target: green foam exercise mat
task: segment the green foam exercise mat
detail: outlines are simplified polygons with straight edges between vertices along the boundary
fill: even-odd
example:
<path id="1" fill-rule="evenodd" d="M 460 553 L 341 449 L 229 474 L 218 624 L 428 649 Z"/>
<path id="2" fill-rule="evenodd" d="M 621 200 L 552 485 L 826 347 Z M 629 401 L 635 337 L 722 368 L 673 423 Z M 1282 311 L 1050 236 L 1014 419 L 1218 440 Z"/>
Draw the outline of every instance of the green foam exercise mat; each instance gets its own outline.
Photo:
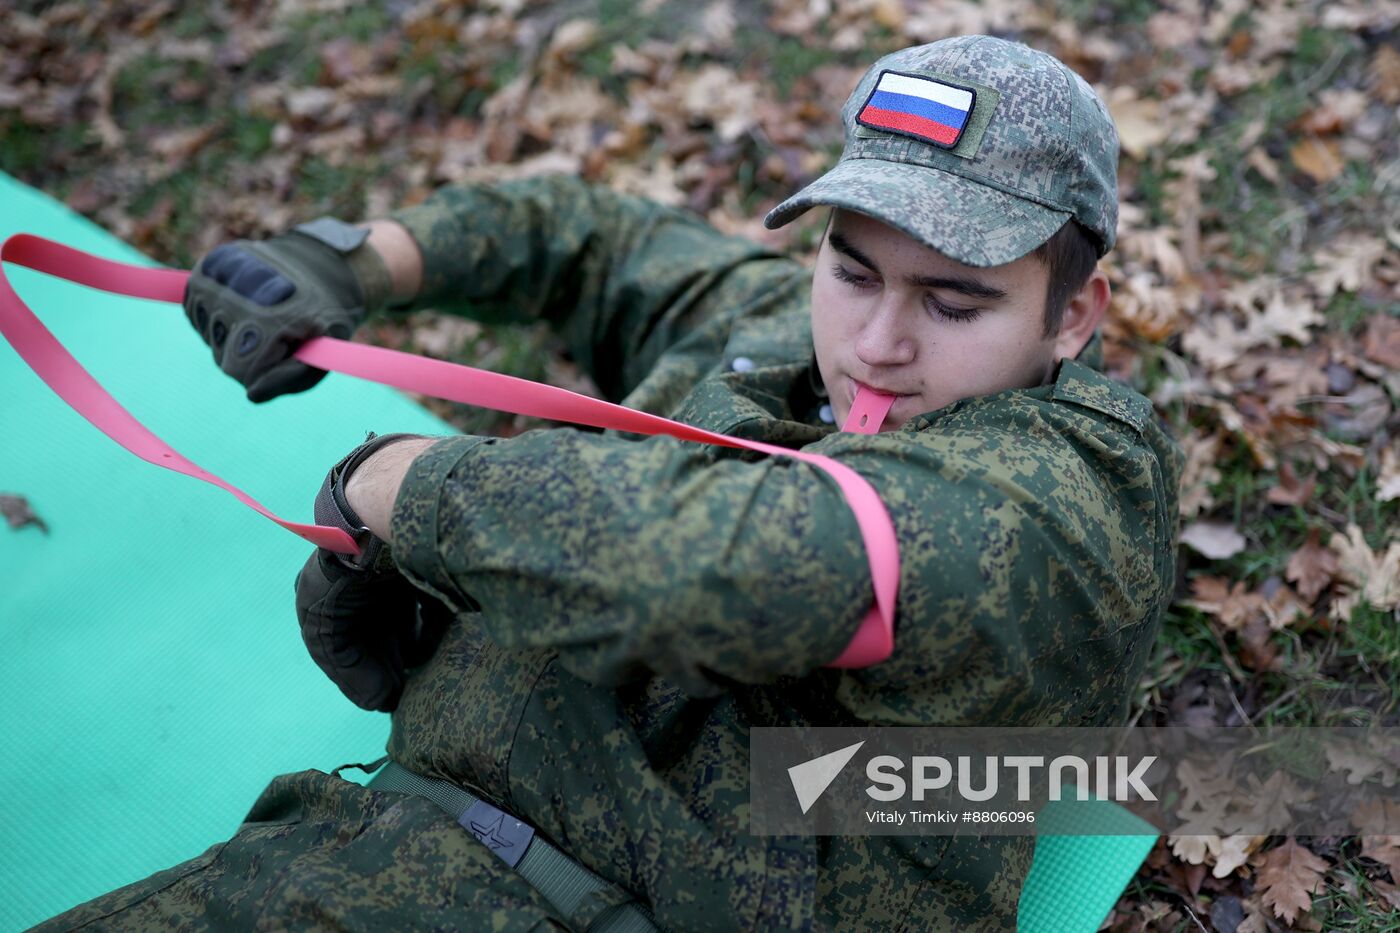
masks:
<path id="1" fill-rule="evenodd" d="M 294 580 L 312 546 L 211 485 L 149 465 L 113 442 L 64 404 L 0 339 L 0 431 L 7 453 L 0 461 L 0 492 L 24 496 L 48 529 L 0 527 L 0 732 L 9 758 L 0 785 L 7 812 L 0 822 L 0 931 L 23 928 L 96 896 L 192 857 L 232 835 L 269 779 L 279 773 L 376 759 L 382 753 L 390 720 L 352 706 L 312 662 L 301 641 L 294 609 Z M 222 373 L 177 304 L 121 298 L 7 264 L 5 271 L 19 296 L 115 399 L 183 455 L 246 491 L 277 515 L 310 523 L 315 494 L 328 468 L 364 439 L 366 431 L 453 434 L 452 428 L 394 389 L 332 373 L 312 390 L 254 406 L 239 384 Z M 25 231 L 117 261 L 153 264 L 137 251 L 47 196 L 0 172 L 0 239 Z"/>
<path id="2" fill-rule="evenodd" d="M 1038 834 L 1032 867 L 1023 888 L 1018 910 L 1018 928 L 1021 933 L 1095 933 L 1157 840 L 1156 828 L 1110 801 L 1092 799 L 1087 801 L 1065 800 L 1050 803 L 1037 813 Z"/>

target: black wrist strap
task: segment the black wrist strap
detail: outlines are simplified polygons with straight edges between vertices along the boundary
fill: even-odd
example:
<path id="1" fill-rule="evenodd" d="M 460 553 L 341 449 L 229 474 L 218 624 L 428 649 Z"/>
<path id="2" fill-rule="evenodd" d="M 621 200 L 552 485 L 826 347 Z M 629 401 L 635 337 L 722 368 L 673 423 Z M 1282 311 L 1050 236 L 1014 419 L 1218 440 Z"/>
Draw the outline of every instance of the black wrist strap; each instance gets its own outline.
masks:
<path id="1" fill-rule="evenodd" d="M 370 431 L 366 441 L 341 460 L 330 470 L 316 499 L 314 513 L 316 523 L 340 528 L 352 536 L 360 546 L 362 552 L 356 557 L 337 553 L 337 557 L 345 566 L 366 570 L 382 566 L 387 559 L 385 542 L 370 532 L 358 515 L 350 506 L 345 496 L 345 484 L 358 466 L 383 447 L 398 440 L 421 436 L 408 433 L 377 435 Z"/>

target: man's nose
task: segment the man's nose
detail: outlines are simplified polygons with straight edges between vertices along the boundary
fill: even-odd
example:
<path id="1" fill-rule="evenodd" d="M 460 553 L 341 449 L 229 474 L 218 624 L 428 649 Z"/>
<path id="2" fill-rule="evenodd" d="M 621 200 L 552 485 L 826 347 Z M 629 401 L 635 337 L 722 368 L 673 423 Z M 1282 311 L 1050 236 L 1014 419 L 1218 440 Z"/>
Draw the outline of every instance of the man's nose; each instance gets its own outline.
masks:
<path id="1" fill-rule="evenodd" d="M 915 341 L 910 333 L 906 313 L 897 303 L 882 296 L 858 333 L 854 346 L 857 357 L 868 366 L 875 367 L 908 364 L 914 360 L 916 353 Z"/>

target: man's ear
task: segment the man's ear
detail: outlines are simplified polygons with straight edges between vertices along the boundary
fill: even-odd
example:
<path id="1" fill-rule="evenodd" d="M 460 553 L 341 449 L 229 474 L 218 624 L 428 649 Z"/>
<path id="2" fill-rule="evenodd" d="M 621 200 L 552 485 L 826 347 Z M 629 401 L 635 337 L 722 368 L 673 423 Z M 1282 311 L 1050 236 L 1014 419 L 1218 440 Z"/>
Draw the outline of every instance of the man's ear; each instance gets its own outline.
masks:
<path id="1" fill-rule="evenodd" d="M 1102 320 L 1110 300 L 1111 290 L 1107 277 L 1101 269 L 1096 268 L 1080 290 L 1070 301 L 1064 311 L 1059 332 L 1055 339 L 1054 360 L 1076 357 L 1090 339 Z"/>

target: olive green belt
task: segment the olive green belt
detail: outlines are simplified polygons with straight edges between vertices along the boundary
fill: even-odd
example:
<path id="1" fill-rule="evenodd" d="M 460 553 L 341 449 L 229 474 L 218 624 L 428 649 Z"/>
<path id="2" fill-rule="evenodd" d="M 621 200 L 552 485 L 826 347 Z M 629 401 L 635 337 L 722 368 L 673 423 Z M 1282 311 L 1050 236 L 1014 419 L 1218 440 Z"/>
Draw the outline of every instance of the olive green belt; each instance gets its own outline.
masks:
<path id="1" fill-rule="evenodd" d="M 460 824 L 516 870 L 563 916 L 570 918 L 588 895 L 614 886 L 574 860 L 534 832 L 532 827 L 451 782 L 419 775 L 389 760 L 367 785 L 374 790 L 413 794 L 427 798 L 456 819 Z M 636 900 L 609 907 L 587 927 L 587 933 L 655 933 L 658 929 L 648 909 Z"/>

